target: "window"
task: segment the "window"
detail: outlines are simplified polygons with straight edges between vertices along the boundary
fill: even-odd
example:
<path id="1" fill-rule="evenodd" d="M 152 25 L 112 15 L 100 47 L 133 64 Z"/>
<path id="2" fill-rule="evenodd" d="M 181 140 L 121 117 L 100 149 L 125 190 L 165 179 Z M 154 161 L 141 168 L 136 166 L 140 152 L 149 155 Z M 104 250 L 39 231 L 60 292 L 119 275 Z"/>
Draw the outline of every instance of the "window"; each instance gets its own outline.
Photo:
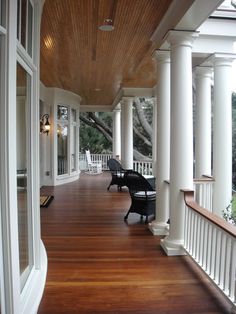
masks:
<path id="1" fill-rule="evenodd" d="M 71 109 L 71 130 L 70 143 L 71 161 L 71 172 L 77 171 L 76 170 L 76 158 L 77 154 L 76 150 L 77 132 L 76 115 L 76 111 L 75 109 Z"/>
<path id="2" fill-rule="evenodd" d="M 61 105 L 58 105 L 57 116 L 58 121 L 57 128 L 57 145 L 58 165 L 58 175 L 67 174 L 68 172 L 68 116 L 69 108 L 65 106 Z"/>
<path id="3" fill-rule="evenodd" d="M 69 174 L 77 170 L 77 149 L 78 145 L 77 140 L 78 142 L 77 129 L 78 129 L 77 122 L 77 113 L 76 109 L 72 108 L 69 106 L 62 105 L 58 105 L 57 108 L 57 152 L 58 170 L 57 174 L 60 175 Z"/>
<path id="4" fill-rule="evenodd" d="M 30 149 L 29 144 L 30 140 L 29 135 L 29 130 L 27 121 L 30 121 L 30 114 L 31 82 L 31 77 L 23 67 L 17 62 L 17 102 L 16 106 L 17 122 L 16 128 L 17 144 L 17 193 L 18 215 L 19 250 L 19 255 L 21 283 L 21 290 L 22 290 L 29 275 L 33 265 L 32 229 L 32 223 L 30 191 L 30 181 L 29 177 L 30 171 Z"/>

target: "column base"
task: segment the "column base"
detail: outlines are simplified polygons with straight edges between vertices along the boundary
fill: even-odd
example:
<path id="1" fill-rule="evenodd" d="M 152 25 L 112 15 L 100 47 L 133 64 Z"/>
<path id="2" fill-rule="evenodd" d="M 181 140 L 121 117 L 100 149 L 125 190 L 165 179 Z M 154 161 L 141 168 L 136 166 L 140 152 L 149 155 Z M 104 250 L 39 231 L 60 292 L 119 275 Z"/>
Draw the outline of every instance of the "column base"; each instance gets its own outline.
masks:
<path id="1" fill-rule="evenodd" d="M 165 223 L 167 222 L 163 222 L 155 221 L 155 220 L 148 224 L 148 227 L 150 231 L 151 231 L 153 235 L 168 235 L 169 233 L 169 224 Z"/>
<path id="2" fill-rule="evenodd" d="M 183 255 L 187 255 L 185 250 L 183 246 L 183 241 L 177 240 L 172 240 L 168 238 L 168 236 L 166 237 L 160 241 L 160 244 L 163 249 L 168 256 L 174 256 Z"/>

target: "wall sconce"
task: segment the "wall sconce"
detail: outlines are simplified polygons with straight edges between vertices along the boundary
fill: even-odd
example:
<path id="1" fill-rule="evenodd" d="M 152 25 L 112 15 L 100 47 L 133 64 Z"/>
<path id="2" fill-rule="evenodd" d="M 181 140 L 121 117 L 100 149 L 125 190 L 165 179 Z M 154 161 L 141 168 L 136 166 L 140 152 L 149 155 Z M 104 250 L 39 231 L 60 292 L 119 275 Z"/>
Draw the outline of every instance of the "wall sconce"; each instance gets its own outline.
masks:
<path id="1" fill-rule="evenodd" d="M 40 122 L 40 133 L 46 133 L 48 135 L 50 128 L 49 118 L 49 114 L 45 114 L 41 117 Z"/>

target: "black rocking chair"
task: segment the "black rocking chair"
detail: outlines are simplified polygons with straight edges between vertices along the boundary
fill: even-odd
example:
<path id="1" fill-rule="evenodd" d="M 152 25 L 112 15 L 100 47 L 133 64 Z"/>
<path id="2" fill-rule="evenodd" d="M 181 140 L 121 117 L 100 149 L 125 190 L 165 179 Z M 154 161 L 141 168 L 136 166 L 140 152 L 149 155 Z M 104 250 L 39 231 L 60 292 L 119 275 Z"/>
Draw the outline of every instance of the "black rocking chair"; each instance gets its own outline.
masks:
<path id="1" fill-rule="evenodd" d="M 109 190 L 111 185 L 117 185 L 118 190 L 120 191 L 122 190 L 122 186 L 125 186 L 124 179 L 125 169 L 123 169 L 121 165 L 117 160 L 112 158 L 113 159 L 109 159 L 107 163 L 109 169 L 111 173 L 112 178 L 110 183 L 108 187 L 107 186 L 107 190 Z"/>
<path id="2" fill-rule="evenodd" d="M 148 181 L 139 173 L 135 171 L 131 170 L 127 170 L 125 174 L 125 179 L 124 177 L 125 185 L 128 187 L 131 198 L 131 205 L 124 219 L 127 220 L 130 213 L 137 213 L 141 215 L 141 220 L 146 215 L 145 223 L 148 223 L 148 216 L 156 214 L 155 213 L 156 192 Z"/>

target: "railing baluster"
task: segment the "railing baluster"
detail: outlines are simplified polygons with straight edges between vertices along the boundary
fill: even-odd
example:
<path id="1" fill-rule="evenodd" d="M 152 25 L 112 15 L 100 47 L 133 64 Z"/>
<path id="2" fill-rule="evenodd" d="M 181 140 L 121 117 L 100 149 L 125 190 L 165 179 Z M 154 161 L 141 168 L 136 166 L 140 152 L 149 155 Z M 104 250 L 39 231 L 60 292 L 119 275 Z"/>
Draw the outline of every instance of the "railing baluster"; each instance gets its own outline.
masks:
<path id="1" fill-rule="evenodd" d="M 193 226 L 194 224 L 193 232 L 194 230 L 193 235 L 193 256 L 196 260 L 196 255 L 197 239 L 197 226 L 196 222 L 197 218 L 196 214 L 193 211 Z"/>
<path id="2" fill-rule="evenodd" d="M 214 278 L 216 283 L 219 284 L 220 267 L 221 253 L 222 248 L 221 245 L 222 233 L 220 229 L 218 228 L 217 227 L 216 236 L 216 250 L 215 261 Z"/>
<path id="3" fill-rule="evenodd" d="M 203 269 L 206 270 L 206 247 L 207 249 L 206 235 L 207 223 L 204 219 L 203 237 L 204 238 L 203 247 L 202 266 Z"/>
<path id="4" fill-rule="evenodd" d="M 225 277 L 225 269 L 226 259 L 225 261 L 226 257 L 226 236 L 224 233 L 222 240 L 222 247 L 221 262 L 221 266 L 220 279 L 220 283 L 219 283 L 221 288 L 222 288 L 223 291 L 224 289 L 225 279 L 224 275 Z"/>
<path id="5" fill-rule="evenodd" d="M 231 253 L 231 248 L 232 244 L 231 241 L 231 237 L 227 236 L 226 241 L 226 258 L 225 267 L 225 271 L 224 278 L 225 276 L 224 289 L 225 293 L 228 294 L 229 292 L 229 283 L 230 273 L 229 275 L 230 267 L 230 263 L 231 257 L 230 259 Z"/>
<path id="6" fill-rule="evenodd" d="M 230 261 L 230 272 L 229 287 L 229 294 L 232 299 L 236 302 L 236 242 L 234 242 L 233 241 L 232 246 Z"/>
<path id="7" fill-rule="evenodd" d="M 203 263 L 202 256 L 204 255 L 200 253 L 203 251 L 204 235 L 203 236 L 204 225 L 204 221 L 201 216 L 199 216 L 200 230 L 200 237 L 199 235 L 200 240 L 199 244 L 198 257 L 198 262 L 201 267 L 202 267 Z"/>

